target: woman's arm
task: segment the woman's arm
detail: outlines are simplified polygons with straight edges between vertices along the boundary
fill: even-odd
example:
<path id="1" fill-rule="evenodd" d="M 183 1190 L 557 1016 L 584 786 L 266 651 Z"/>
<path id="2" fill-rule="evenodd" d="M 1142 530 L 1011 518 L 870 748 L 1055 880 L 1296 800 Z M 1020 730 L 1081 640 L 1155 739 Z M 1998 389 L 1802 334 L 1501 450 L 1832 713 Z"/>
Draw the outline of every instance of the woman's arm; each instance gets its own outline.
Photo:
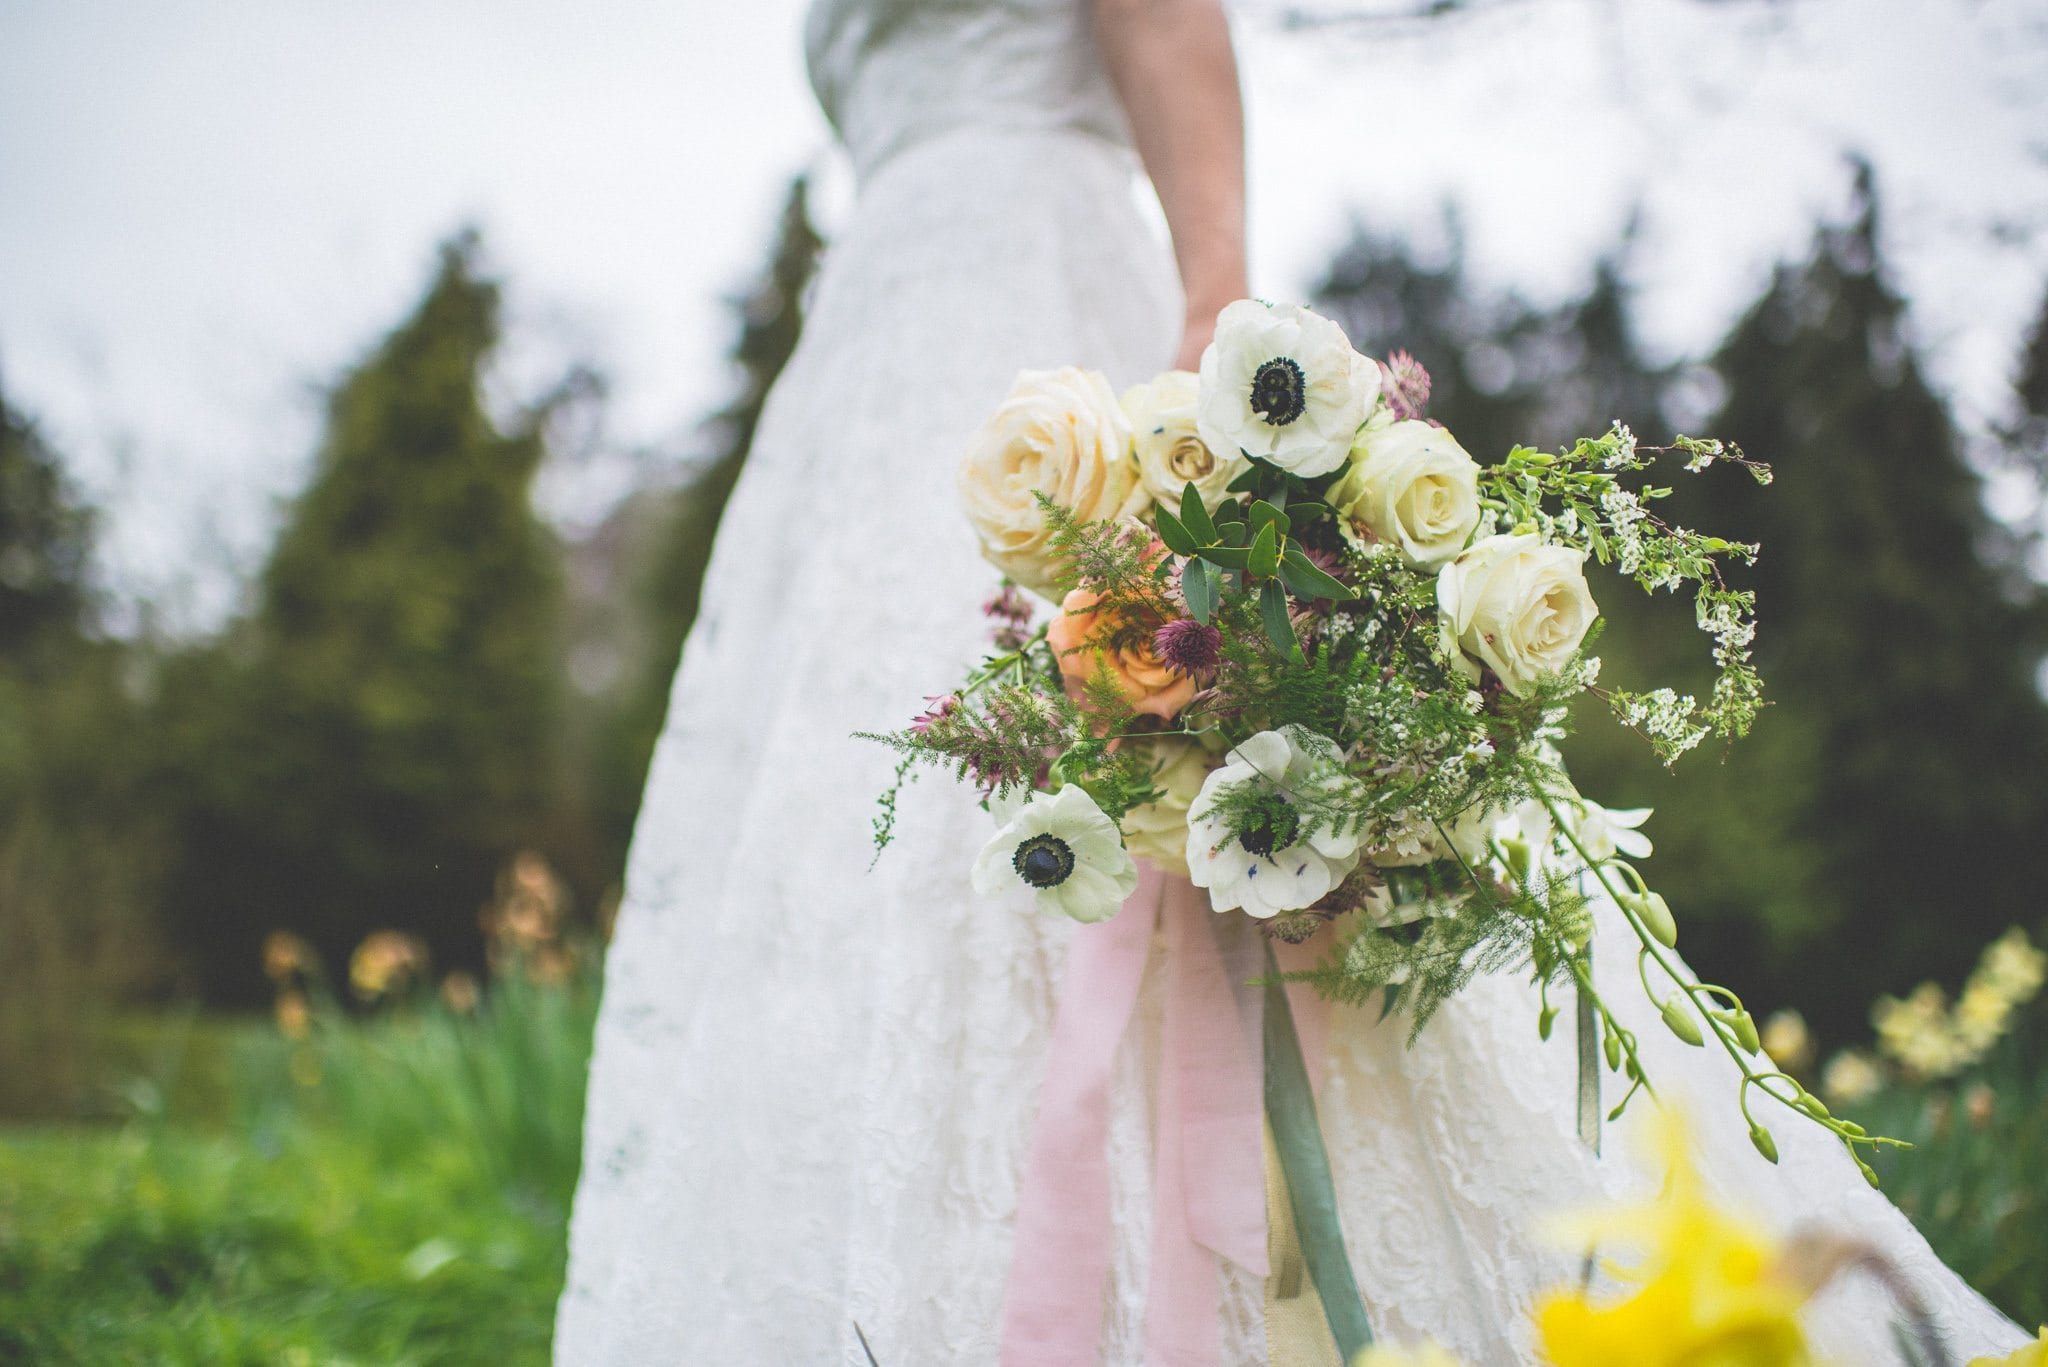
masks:
<path id="1" fill-rule="evenodd" d="M 1164 208 L 1187 301 L 1187 315 L 1176 366 L 1195 370 L 1221 307 L 1248 294 L 1245 237 L 1244 136 L 1237 67 L 1221 0 L 1094 0 L 1094 30 L 1109 74 L 1128 117 L 1138 151 Z"/>

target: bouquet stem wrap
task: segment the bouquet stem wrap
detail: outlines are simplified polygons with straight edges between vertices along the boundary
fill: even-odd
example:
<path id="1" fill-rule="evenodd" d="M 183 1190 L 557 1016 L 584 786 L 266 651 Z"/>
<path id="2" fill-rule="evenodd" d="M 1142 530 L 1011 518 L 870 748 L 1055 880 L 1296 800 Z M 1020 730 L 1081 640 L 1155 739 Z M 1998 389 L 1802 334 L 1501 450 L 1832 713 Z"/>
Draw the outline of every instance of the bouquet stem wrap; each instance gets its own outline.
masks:
<path id="1" fill-rule="evenodd" d="M 1008 1367 L 1079 1367 L 1096 1362 L 1112 1239 L 1108 1153 L 1110 1080 L 1115 1058 L 1137 1004 L 1156 926 L 1164 934 L 1166 974 L 1155 1129 L 1153 1242 L 1146 1310 L 1146 1361 L 1168 1367 L 1209 1367 L 1220 1362 L 1219 1259 L 1258 1277 L 1269 1276 L 1264 1143 L 1266 998 L 1252 982 L 1268 969 L 1261 937 L 1242 919 L 1219 917 L 1193 885 L 1141 864 L 1139 886 L 1117 914 L 1074 934 L 1019 1197 L 1016 1244 L 1003 1313 L 1001 1361 Z M 1302 1047 L 1292 1064 L 1304 1081 L 1317 1071 L 1327 1033 L 1327 1005 L 1310 991 L 1289 988 Z"/>

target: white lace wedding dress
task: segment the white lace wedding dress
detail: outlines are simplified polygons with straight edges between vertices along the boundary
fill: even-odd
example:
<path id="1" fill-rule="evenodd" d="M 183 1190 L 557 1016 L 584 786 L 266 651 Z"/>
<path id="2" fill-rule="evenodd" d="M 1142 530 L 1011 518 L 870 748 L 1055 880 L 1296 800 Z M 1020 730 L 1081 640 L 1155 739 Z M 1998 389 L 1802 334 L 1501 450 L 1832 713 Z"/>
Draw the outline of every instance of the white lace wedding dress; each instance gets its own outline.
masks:
<path id="1" fill-rule="evenodd" d="M 992 1363 L 1024 1155 L 1070 926 L 970 892 L 968 866 L 992 828 L 966 789 L 930 776 L 904 795 L 897 842 L 871 870 L 869 819 L 893 757 L 849 733 L 898 726 L 985 646 L 979 603 L 995 583 L 954 503 L 951 475 L 964 440 L 1022 367 L 1093 366 L 1126 385 L 1168 363 L 1180 306 L 1166 245 L 1138 199 L 1135 160 L 1088 35 L 1085 0 L 821 0 L 807 29 L 811 76 L 860 173 L 859 206 L 827 255 L 801 345 L 775 390 L 725 521 L 650 778 L 608 970 L 556 1350 L 561 1364 L 864 1364 L 857 1323 L 884 1367 Z M 1334 1022 L 1322 1116 L 1358 1277 L 1381 1337 L 1432 1336 L 1473 1365 L 1525 1362 L 1531 1299 L 1574 1273 L 1574 1257 L 1545 1241 L 1543 1216 L 1594 1197 L 1641 1193 L 1621 1123 L 1599 1161 L 1575 1137 L 1572 1032 L 1538 1043 L 1527 986 L 1499 978 L 1474 984 L 1409 1049 L 1402 1021 L 1343 1014 Z M 1689 1099 L 1713 1191 L 1775 1220 L 1861 1234 L 1890 1252 L 1964 1354 L 2017 1343 L 2017 1332 L 1955 1277 L 1817 1129 L 1775 1120 L 1783 1164 L 1755 1155 L 1736 1116 L 1726 1062 L 1672 1040 L 1644 1007 L 1639 1029 L 1664 1090 Z M 1157 1049 L 1158 973 L 1121 1055 L 1111 1125 L 1115 1251 L 1102 1320 L 1102 1362 L 1140 1361 L 1151 1204 L 1150 1073 Z M 1841 1286 L 1812 1308 L 1818 1342 L 1841 1363 L 1891 1362 L 1885 1304 L 1870 1287 Z M 1265 1362 L 1261 1284 L 1232 1268 L 1222 1301 L 1227 1362 Z M 1598 964 L 1615 1001 L 1640 1002 L 1617 925 Z"/>

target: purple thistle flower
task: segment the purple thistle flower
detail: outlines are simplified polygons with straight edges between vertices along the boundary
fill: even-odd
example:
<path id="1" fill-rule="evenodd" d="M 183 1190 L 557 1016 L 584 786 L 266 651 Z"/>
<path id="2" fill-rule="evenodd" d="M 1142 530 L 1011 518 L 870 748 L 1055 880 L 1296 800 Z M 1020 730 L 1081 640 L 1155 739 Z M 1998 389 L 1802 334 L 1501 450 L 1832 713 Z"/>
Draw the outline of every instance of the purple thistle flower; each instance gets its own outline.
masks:
<path id="1" fill-rule="evenodd" d="M 1215 626 L 1200 624 L 1189 617 L 1166 622 L 1154 633 L 1153 646 L 1160 660 L 1179 673 L 1198 680 L 1206 679 L 1221 663 L 1221 633 Z"/>
<path id="2" fill-rule="evenodd" d="M 1389 407 L 1397 418 L 1405 420 L 1422 418 L 1431 392 L 1432 382 L 1427 370 L 1407 350 L 1394 351 L 1387 359 L 1384 372 L 1383 394 Z"/>

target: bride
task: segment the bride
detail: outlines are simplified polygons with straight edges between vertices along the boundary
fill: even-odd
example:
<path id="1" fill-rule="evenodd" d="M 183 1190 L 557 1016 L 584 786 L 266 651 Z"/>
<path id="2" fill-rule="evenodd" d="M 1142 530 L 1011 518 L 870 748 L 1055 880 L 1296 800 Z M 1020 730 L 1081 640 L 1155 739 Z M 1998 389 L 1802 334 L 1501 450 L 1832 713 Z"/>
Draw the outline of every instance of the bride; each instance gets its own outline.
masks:
<path id="1" fill-rule="evenodd" d="M 850 733 L 899 725 L 927 680 L 949 677 L 984 647 L 980 600 L 995 581 L 943 490 L 966 439 L 1022 367 L 1086 366 L 1122 385 L 1197 362 L 1221 305 L 1246 294 L 1241 115 L 1226 19 L 1213 0 L 816 0 L 806 31 L 811 78 L 859 173 L 859 205 L 826 259 L 801 345 L 775 390 L 726 518 L 653 766 L 609 964 L 556 1347 L 562 1364 L 879 1362 L 889 1367 L 995 1362 L 1023 1167 L 1072 924 L 973 894 L 967 877 L 990 820 L 959 788 L 931 782 L 904 792 L 895 846 L 873 867 L 867 816 L 892 760 Z M 1383 1341 L 1434 1339 L 1472 1365 L 1531 1361 L 1531 1303 L 1577 1270 L 1545 1232 L 1554 1211 L 1642 1193 L 1650 1180 L 1630 1161 L 1637 1106 L 1597 1158 L 1576 1137 L 1571 1032 L 1539 1042 L 1528 985 L 1502 974 L 1475 982 L 1408 1048 L 1404 1022 L 1340 1012 L 1330 1031 L 1321 1109 L 1349 1251 L 1372 1324 Z M 1926 1305 L 1957 1359 L 2018 1344 L 2020 1333 L 1950 1273 L 1819 1128 L 1780 1126 L 1781 1166 L 1758 1157 L 1734 1113 L 1731 1076 L 1654 1025 L 1610 924 L 1596 930 L 1596 971 L 1627 1004 L 1664 1093 L 1688 1097 L 1708 1194 L 1789 1226 L 1823 1228 L 1879 1247 Z M 1152 1120 L 1163 953 L 1158 947 L 1113 1073 L 1109 1146 L 1113 1246 L 1097 1339 L 1102 1363 L 1142 1362 L 1152 1203 Z M 1808 1318 L 1819 1352 L 1843 1363 L 1894 1362 L 1887 1299 L 1847 1282 L 1816 1299 Z M 1262 1278 L 1222 1262 L 1219 1323 L 1204 1332 L 1230 1364 L 1288 1360 Z M 1141 158 L 1170 228 L 1170 256 L 1137 192 Z"/>

